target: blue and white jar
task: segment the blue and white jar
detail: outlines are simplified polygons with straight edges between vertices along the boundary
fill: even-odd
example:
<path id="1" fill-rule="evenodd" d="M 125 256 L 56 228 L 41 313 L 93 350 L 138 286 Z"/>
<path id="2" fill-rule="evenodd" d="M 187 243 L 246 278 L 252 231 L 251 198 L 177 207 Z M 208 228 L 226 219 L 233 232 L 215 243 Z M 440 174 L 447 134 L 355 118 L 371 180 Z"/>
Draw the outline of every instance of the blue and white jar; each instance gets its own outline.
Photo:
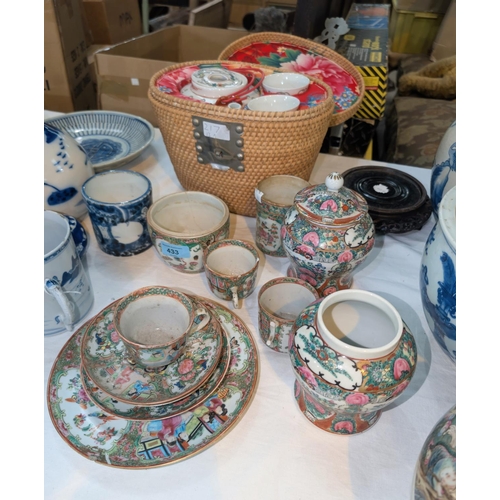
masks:
<path id="1" fill-rule="evenodd" d="M 439 206 L 438 219 L 427 240 L 421 264 L 420 279 L 420 287 L 422 303 L 427 322 L 434 336 L 439 344 L 452 360 L 456 361 L 456 208 L 456 186 L 454 186 L 444 196 Z"/>
<path id="2" fill-rule="evenodd" d="M 443 197 L 452 187 L 456 185 L 456 121 L 454 121 L 447 130 L 441 141 L 436 153 L 431 175 L 431 198 L 434 215 L 437 219 L 439 205 Z"/>
<path id="3" fill-rule="evenodd" d="M 48 123 L 44 123 L 44 210 L 50 210 L 80 218 L 86 214 L 87 208 L 82 198 L 81 189 L 84 182 L 94 174 L 94 168 L 85 151 L 69 134 L 54 127 Z"/>

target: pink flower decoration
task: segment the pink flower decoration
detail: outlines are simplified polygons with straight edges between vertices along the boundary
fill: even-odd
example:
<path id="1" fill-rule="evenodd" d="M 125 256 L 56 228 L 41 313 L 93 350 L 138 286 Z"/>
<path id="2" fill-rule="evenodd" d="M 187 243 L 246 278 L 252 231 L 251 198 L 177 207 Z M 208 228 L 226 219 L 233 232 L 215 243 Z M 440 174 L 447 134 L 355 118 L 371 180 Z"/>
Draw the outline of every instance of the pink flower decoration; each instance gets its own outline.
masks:
<path id="1" fill-rule="evenodd" d="M 341 431 L 343 430 L 347 432 L 348 433 L 352 433 L 353 431 L 353 426 L 351 422 L 347 421 L 342 421 L 335 424 L 334 429 L 336 431 Z"/>
<path id="2" fill-rule="evenodd" d="M 342 263 L 346 263 L 352 260 L 353 259 L 353 255 L 351 251 L 347 250 L 343 251 L 338 257 L 338 261 Z"/>
<path id="3" fill-rule="evenodd" d="M 366 394 L 358 393 L 352 393 L 347 396 L 345 400 L 348 404 L 353 405 L 364 405 L 368 403 L 369 402 L 369 398 Z"/>
<path id="4" fill-rule="evenodd" d="M 391 398 L 394 398 L 404 391 L 409 384 L 409 382 L 410 381 L 406 380 L 398 386 L 396 388 L 393 393 L 392 392 Z"/>
<path id="5" fill-rule="evenodd" d="M 319 242 L 319 237 L 317 233 L 315 232 L 308 232 L 303 238 L 303 242 L 310 242 L 316 247 L 318 246 Z"/>
<path id="6" fill-rule="evenodd" d="M 331 199 L 329 200 L 327 200 L 321 204 L 320 209 L 321 210 L 326 210 L 337 211 L 338 207 L 335 201 Z"/>
<path id="7" fill-rule="evenodd" d="M 192 370 L 194 366 L 194 362 L 190 359 L 189 358 L 182 360 L 179 364 L 178 371 L 180 374 L 184 374 L 188 373 Z"/>
<path id="8" fill-rule="evenodd" d="M 301 274 L 306 274 L 312 277 L 315 277 L 315 273 L 310 270 L 309 269 L 300 267 L 299 270 Z"/>
<path id="9" fill-rule="evenodd" d="M 374 246 L 374 242 L 375 240 L 376 239 L 372 238 L 368 240 L 366 248 L 369 250 L 370 249 Z"/>
<path id="10" fill-rule="evenodd" d="M 301 251 L 302 253 L 306 253 L 313 256 L 315 255 L 315 251 L 311 247 L 302 244 L 297 246 L 297 250 Z"/>
<path id="11" fill-rule="evenodd" d="M 286 233 L 286 229 L 285 225 L 282 225 L 281 230 L 281 236 L 282 240 L 284 238 Z"/>
<path id="12" fill-rule="evenodd" d="M 317 285 L 317 281 L 309 275 L 304 274 L 300 274 L 299 277 L 299 279 L 303 279 L 302 280 L 307 282 L 314 287 Z"/>
<path id="13" fill-rule="evenodd" d="M 303 73 L 315 76 L 329 84 L 332 88 L 333 93 L 338 96 L 343 92 L 345 87 L 352 83 L 352 77 L 335 63 L 321 56 L 316 56 L 308 54 L 300 54 L 295 61 L 284 63 L 280 66 L 287 71 Z"/>
<path id="14" fill-rule="evenodd" d="M 111 340 L 111 341 L 116 343 L 121 339 L 115 329 L 114 332 L 113 330 L 110 336 Z"/>
<path id="15" fill-rule="evenodd" d="M 317 387 L 317 383 L 312 372 L 311 373 L 310 369 L 305 366 L 301 366 L 296 369 L 305 378 L 308 384 L 314 386 L 312 387 Z"/>
<path id="16" fill-rule="evenodd" d="M 399 380 L 405 373 L 409 373 L 410 372 L 410 368 L 409 364 L 406 360 L 402 358 L 399 358 L 395 361 L 394 366 L 394 376 L 396 380 Z"/>

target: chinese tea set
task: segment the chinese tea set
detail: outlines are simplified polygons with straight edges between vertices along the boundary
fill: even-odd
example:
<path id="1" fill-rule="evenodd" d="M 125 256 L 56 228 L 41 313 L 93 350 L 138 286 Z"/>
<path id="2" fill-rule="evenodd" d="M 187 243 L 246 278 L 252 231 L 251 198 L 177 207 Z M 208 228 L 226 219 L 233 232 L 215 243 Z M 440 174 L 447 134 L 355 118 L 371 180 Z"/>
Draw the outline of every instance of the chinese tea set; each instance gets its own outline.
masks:
<path id="1" fill-rule="evenodd" d="M 253 186 L 256 211 L 255 242 L 229 238 L 230 210 L 223 198 L 201 190 L 188 189 L 153 200 L 151 182 L 145 175 L 131 170 L 107 170 L 96 173 L 83 147 L 67 132 L 45 122 L 45 139 L 44 288 L 45 336 L 69 331 L 89 313 L 94 299 L 92 285 L 81 261 L 82 228 L 77 219 L 88 213 L 99 249 L 112 257 L 134 256 L 152 247 L 165 265 L 183 274 L 204 273 L 208 287 L 217 300 L 182 293 L 174 288 L 158 285 L 139 288 L 108 305 L 71 335 L 55 362 L 49 378 L 48 405 L 53 424 L 66 442 L 82 455 L 99 463 L 124 468 L 145 468 L 170 464 L 198 453 L 225 435 L 247 409 L 257 388 L 259 368 L 257 350 L 251 331 L 234 312 L 257 287 L 261 254 L 289 259 L 287 274 L 261 285 L 258 295 L 258 330 L 264 346 L 289 356 L 295 379 L 294 393 L 299 410 L 318 428 L 336 435 L 354 435 L 371 428 L 381 416 L 381 410 L 401 396 L 415 373 L 418 353 L 414 336 L 393 305 L 377 294 L 352 288 L 353 274 L 374 248 L 377 227 L 370 211 L 375 202 L 345 185 L 343 176 L 333 171 L 320 185 L 313 185 L 297 175 L 266 175 Z M 211 105 L 251 111 L 286 112 L 309 107 L 308 92 L 320 89 L 315 82 L 298 73 L 262 73 L 254 68 L 233 70 L 223 66 L 192 64 L 167 72 L 155 83 L 160 92 Z M 442 203 L 441 213 L 448 214 L 439 238 L 449 244 L 455 191 L 451 190 Z M 419 229 L 429 215 L 430 200 L 424 194 L 418 199 L 427 205 Z M 447 338 L 449 327 L 440 343 L 444 349 L 456 349 Z M 378 200 L 383 199 L 383 180 L 376 181 Z M 431 269 L 433 254 L 429 247 L 424 265 Z M 430 296 L 434 289 L 425 274 L 426 286 Z"/>

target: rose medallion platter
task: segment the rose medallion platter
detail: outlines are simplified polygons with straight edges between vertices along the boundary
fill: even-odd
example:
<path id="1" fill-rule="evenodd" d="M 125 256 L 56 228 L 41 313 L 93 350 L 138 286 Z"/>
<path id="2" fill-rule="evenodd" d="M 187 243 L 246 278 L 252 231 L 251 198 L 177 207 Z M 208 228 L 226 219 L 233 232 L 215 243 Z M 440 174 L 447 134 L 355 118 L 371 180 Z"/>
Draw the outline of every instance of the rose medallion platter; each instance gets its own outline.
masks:
<path id="1" fill-rule="evenodd" d="M 176 416 L 197 406 L 211 393 L 215 391 L 221 384 L 229 368 L 231 357 L 231 352 L 230 343 L 226 333 L 223 331 L 223 351 L 221 359 L 213 374 L 206 383 L 184 398 L 168 404 L 153 406 L 148 406 L 134 405 L 116 400 L 98 388 L 88 377 L 83 366 L 81 366 L 81 380 L 83 388 L 92 402 L 103 410 L 111 413 L 111 414 L 131 420 L 156 420 Z"/>
<path id="2" fill-rule="evenodd" d="M 47 392 L 47 401 L 49 413 L 54 426 L 65 442 L 83 456 L 100 464 L 122 468 L 140 469 L 164 466 L 183 460 L 203 451 L 223 437 L 242 418 L 253 398 L 258 384 L 259 368 L 257 351 L 252 335 L 244 323 L 229 309 L 207 299 L 198 300 L 212 312 L 222 326 L 230 340 L 231 352 L 230 367 L 219 388 L 210 394 L 195 408 L 173 417 L 150 421 L 134 421 L 121 418 L 104 411 L 92 403 L 82 386 L 80 369 L 81 355 L 81 343 L 89 323 L 82 326 L 67 342 L 56 359 L 49 377 Z"/>
<path id="3" fill-rule="evenodd" d="M 212 318 L 206 327 L 189 335 L 182 355 L 174 362 L 165 367 L 151 369 L 143 368 L 129 360 L 125 346 L 114 327 L 114 302 L 96 315 L 92 323 L 83 334 L 81 360 L 89 379 L 100 389 L 117 401 L 143 406 L 162 405 L 184 398 L 204 384 L 214 372 L 220 360 L 223 344 L 223 336 L 218 322 Z"/>

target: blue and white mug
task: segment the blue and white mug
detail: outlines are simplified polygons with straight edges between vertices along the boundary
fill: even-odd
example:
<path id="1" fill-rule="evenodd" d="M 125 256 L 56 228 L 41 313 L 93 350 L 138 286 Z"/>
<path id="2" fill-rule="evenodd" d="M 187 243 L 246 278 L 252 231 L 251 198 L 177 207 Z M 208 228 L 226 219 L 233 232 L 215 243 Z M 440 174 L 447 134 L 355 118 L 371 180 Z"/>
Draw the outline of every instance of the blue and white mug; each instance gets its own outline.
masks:
<path id="1" fill-rule="evenodd" d="M 147 227 L 147 212 L 152 203 L 152 186 L 148 178 L 137 172 L 130 170 L 110 170 L 95 175 L 86 181 L 82 187 L 82 194 L 87 207 L 97 241 L 101 250 L 113 256 L 131 256 L 139 253 L 149 248 L 152 244 Z"/>
<path id="2" fill-rule="evenodd" d="M 89 312 L 93 302 L 93 292 L 90 281 L 82 264 L 73 239 L 69 221 L 65 216 L 56 212 L 45 210 L 44 216 L 44 332 L 46 336 L 69 330 Z"/>

